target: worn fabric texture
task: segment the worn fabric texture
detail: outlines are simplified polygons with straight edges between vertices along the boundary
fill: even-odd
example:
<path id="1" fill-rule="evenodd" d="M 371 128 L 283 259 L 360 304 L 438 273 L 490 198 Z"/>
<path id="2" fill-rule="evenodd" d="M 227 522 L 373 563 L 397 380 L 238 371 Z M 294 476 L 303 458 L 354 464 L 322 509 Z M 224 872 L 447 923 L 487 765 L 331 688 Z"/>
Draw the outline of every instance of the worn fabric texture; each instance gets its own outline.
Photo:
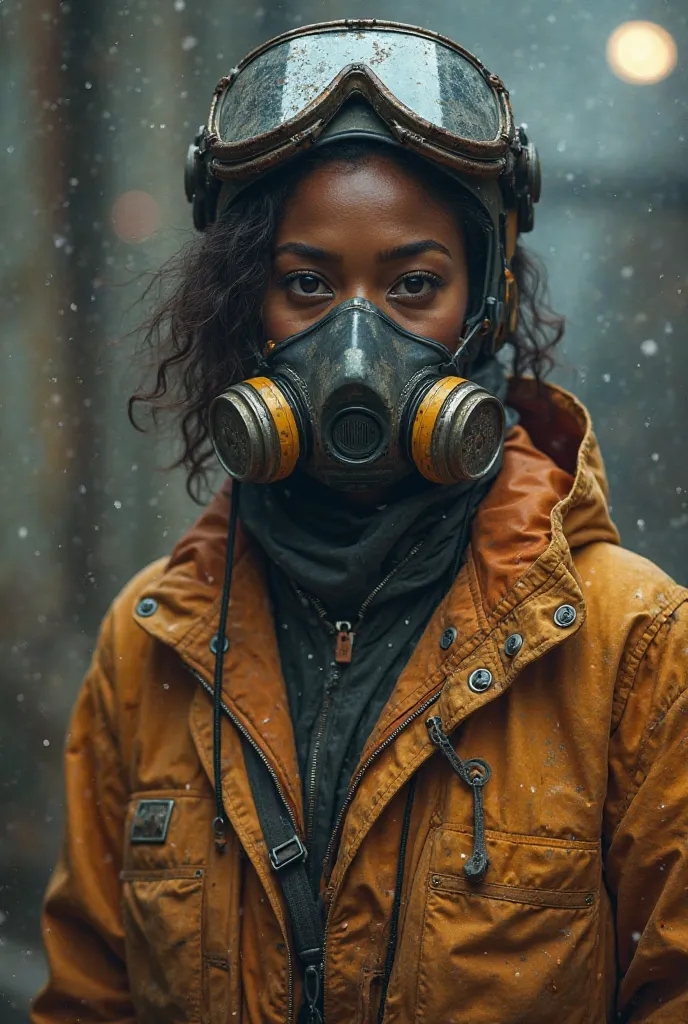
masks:
<path id="1" fill-rule="evenodd" d="M 302 782 L 309 872 L 314 892 L 318 892 L 325 853 L 361 751 L 428 621 L 457 572 L 466 548 L 472 518 L 497 474 L 498 465 L 489 479 L 476 484 L 445 487 L 412 480 L 403 497 L 386 506 L 372 510 L 348 504 L 343 496 L 305 477 L 269 487 L 249 486 L 241 489 L 241 523 L 267 554 L 266 571 Z M 354 632 L 355 655 L 348 665 L 335 662 L 336 623 L 348 619 Z"/>
<path id="2" fill-rule="evenodd" d="M 415 780 L 396 949 L 383 1019 L 389 1024 L 461 1020 L 477 1024 L 601 1024 L 668 1024 L 688 1020 L 688 782 L 686 778 L 688 595 L 653 564 L 621 548 L 609 516 L 601 459 L 587 415 L 574 398 L 553 387 L 540 396 L 531 382 L 520 382 L 509 395 L 522 420 L 508 438 L 502 470 L 473 519 L 465 563 L 431 617 L 366 741 L 322 881 L 327 920 L 324 991 L 326 1024 L 377 1021 L 408 783 Z M 263 558 L 246 534 L 237 544 L 223 695 L 223 794 L 231 825 L 227 850 L 220 855 L 213 842 L 211 639 L 217 628 L 229 500 L 223 491 L 172 554 L 136 577 L 112 605 L 75 710 L 66 750 L 67 823 L 63 851 L 47 892 L 43 924 L 51 978 L 32 1009 L 33 1024 L 64 1022 L 292 1024 L 301 994 L 283 898 L 268 860 L 246 774 L 239 727 L 249 734 L 270 763 L 302 835 L 304 812 L 297 756 Z M 472 795 L 430 740 L 426 720 L 437 715 L 461 758 L 484 757 L 493 772 L 483 791 L 490 869 L 478 884 L 462 872 L 473 845 Z M 160 800 L 174 801 L 166 830 L 146 814 Z M 490 671 L 491 685 L 477 693 L 467 683 L 476 669 Z M 438 640 L 449 626 L 457 637 L 445 651 Z M 517 632 L 524 640 L 516 654 L 506 640 Z M 557 613 L 570 604 L 576 618 Z"/>

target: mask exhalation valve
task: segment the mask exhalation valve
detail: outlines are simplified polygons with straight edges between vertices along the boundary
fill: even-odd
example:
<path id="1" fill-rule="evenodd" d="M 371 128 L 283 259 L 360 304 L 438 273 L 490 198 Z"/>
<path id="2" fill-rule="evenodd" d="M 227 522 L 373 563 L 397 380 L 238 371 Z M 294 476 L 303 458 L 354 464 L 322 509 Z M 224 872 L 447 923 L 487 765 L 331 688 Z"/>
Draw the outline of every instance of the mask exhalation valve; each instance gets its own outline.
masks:
<path id="1" fill-rule="evenodd" d="M 330 427 L 330 443 L 336 456 L 343 461 L 351 461 L 359 463 L 371 461 L 377 456 L 384 439 L 383 425 L 372 410 L 360 408 L 347 408 L 338 413 L 333 420 Z"/>

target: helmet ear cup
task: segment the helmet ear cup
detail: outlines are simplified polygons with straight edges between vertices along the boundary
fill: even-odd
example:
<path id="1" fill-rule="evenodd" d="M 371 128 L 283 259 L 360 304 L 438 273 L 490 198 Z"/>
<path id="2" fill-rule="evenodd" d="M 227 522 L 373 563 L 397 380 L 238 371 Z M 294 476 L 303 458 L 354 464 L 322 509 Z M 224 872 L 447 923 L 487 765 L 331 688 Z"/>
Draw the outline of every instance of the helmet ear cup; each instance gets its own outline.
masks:
<path id="1" fill-rule="evenodd" d="M 536 146 L 529 140 L 524 127 L 520 126 L 518 130 L 519 145 L 513 172 L 514 193 L 515 203 L 518 215 L 518 230 L 523 233 L 531 231 L 534 225 L 534 205 L 540 200 L 542 179 L 540 158 Z"/>
<path id="2" fill-rule="evenodd" d="M 207 150 L 205 143 L 208 134 L 206 126 L 201 126 L 193 142 L 188 148 L 184 176 L 184 186 L 187 199 L 192 205 L 193 222 L 196 230 L 203 231 L 215 220 L 220 183 L 209 175 L 207 170 L 205 154 Z"/>

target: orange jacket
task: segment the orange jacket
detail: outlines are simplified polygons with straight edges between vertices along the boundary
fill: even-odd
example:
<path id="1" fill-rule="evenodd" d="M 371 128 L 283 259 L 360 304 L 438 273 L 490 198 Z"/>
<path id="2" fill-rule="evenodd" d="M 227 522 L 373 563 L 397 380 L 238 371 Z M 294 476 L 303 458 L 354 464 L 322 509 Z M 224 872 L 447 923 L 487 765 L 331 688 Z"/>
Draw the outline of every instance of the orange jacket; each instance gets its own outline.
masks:
<path id="1" fill-rule="evenodd" d="M 376 1021 L 408 781 L 416 777 L 398 940 L 384 1016 L 386 1024 L 525 1024 L 599 1024 L 604 1021 L 688 1023 L 688 700 L 688 594 L 648 561 L 621 548 L 607 510 L 602 464 L 586 412 L 572 397 L 552 387 L 545 402 L 523 383 L 509 396 L 523 417 L 507 443 L 503 469 L 475 518 L 467 564 L 436 611 L 366 745 L 334 846 L 333 868 L 323 882 L 327 908 L 325 1011 L 327 1024 Z M 47 892 L 43 928 L 52 974 L 32 1013 L 33 1023 L 93 1022 L 285 1024 L 294 1020 L 300 987 L 282 894 L 268 860 L 244 765 L 239 728 L 261 747 L 301 828 L 303 814 L 294 741 L 260 557 L 244 540 L 237 548 L 225 669 L 222 790 L 231 828 L 227 853 L 217 854 L 212 837 L 212 655 L 208 644 L 217 627 L 229 499 L 223 492 L 171 555 L 140 573 L 113 603 L 74 713 L 66 751 L 67 825 L 64 849 Z M 493 774 L 483 791 L 490 867 L 482 883 L 468 883 L 462 869 L 472 850 L 472 796 L 428 738 L 426 719 L 437 714 L 460 757 L 487 759 Z M 476 668 L 490 671 L 492 684 L 477 694 L 466 683 Z M 556 625 L 555 612 L 572 605 L 576 621 Z M 505 641 L 515 633 L 524 639 L 516 655 L 505 653 Z M 437 641 L 449 625 L 458 635 L 447 651 Z"/>

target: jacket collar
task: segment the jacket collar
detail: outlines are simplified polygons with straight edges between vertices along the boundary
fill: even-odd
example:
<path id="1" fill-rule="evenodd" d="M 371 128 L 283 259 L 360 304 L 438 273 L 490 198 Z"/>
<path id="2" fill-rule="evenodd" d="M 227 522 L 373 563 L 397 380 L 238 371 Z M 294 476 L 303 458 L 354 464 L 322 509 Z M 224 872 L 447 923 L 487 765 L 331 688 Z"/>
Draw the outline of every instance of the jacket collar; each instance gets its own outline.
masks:
<path id="1" fill-rule="evenodd" d="M 571 553 L 578 547 L 593 541 L 619 542 L 608 512 L 606 483 L 600 454 L 587 411 L 573 396 L 558 388 L 525 380 L 513 384 L 508 399 L 522 418 L 507 440 L 502 470 L 475 517 L 467 562 L 438 609 L 399 680 L 394 693 L 364 751 L 363 760 L 433 694 L 441 692 L 438 706 L 447 730 L 505 689 L 524 666 L 574 633 L 585 620 L 585 603 Z M 276 767 L 294 809 L 300 808 L 297 760 L 261 556 L 240 532 L 238 538 L 228 627 L 231 647 L 226 657 L 224 699 Z M 210 682 L 214 660 L 208 643 L 216 631 L 224 569 L 230 489 L 225 486 L 174 550 L 158 579 L 148 583 L 140 596 L 157 600 L 157 614 L 137 621 L 152 636 L 176 650 L 193 671 Z M 478 667 L 490 670 L 495 684 L 486 692 L 476 695 L 465 683 Z M 571 629 L 556 628 L 553 613 L 563 604 L 572 604 L 578 616 Z M 526 642 L 516 658 L 506 656 L 503 643 L 511 633 L 520 633 Z M 457 629 L 457 641 L 445 652 L 438 643 L 444 628 Z"/>

